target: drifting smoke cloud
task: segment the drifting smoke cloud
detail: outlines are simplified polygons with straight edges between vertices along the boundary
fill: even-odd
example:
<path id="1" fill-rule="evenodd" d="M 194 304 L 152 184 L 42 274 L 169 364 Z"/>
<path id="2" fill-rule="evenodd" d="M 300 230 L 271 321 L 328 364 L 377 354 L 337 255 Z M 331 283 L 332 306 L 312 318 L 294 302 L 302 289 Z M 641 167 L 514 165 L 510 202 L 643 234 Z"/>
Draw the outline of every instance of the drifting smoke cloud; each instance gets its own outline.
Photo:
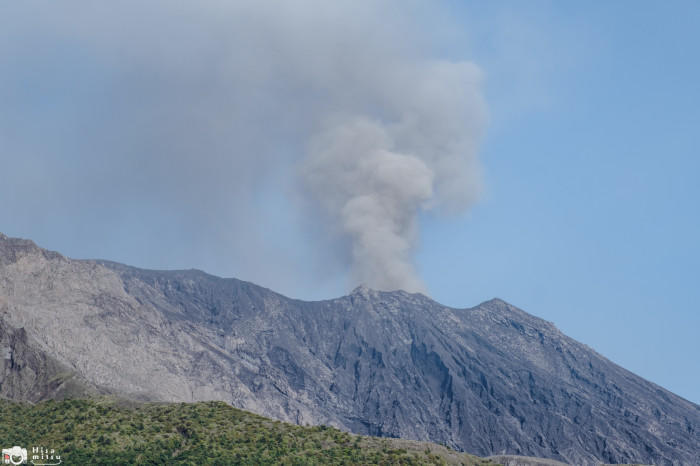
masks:
<path id="1" fill-rule="evenodd" d="M 445 206 L 456 211 L 467 208 L 479 192 L 479 168 L 476 156 L 476 149 L 484 118 L 484 107 L 479 93 L 480 72 L 474 65 L 463 63 L 408 62 L 391 65 L 391 70 L 385 70 L 392 79 L 381 81 L 371 93 L 379 100 L 383 95 L 382 120 L 370 113 L 332 119 L 320 133 L 313 135 L 310 151 L 304 163 L 304 177 L 311 191 L 350 242 L 354 279 L 380 289 L 416 291 L 426 291 L 411 261 L 417 238 L 417 218 L 420 211 Z"/>
<path id="2" fill-rule="evenodd" d="M 485 119 L 480 70 L 471 63 L 433 60 L 428 29 L 418 3 L 402 1 L 364 2 L 324 1 L 256 2 L 120 2 L 116 4 L 52 3 L 8 5 L 0 21 L 0 98 L 6 111 L 0 114 L 0 139 L 4 169 L 0 176 L 0 216 L 13 219 L 26 232 L 64 229 L 64 236 L 129 248 L 122 238 L 139 237 L 152 262 L 165 265 L 192 263 L 218 273 L 231 273 L 280 289 L 289 289 L 289 278 L 308 265 L 296 256 L 280 259 L 289 248 L 275 218 L 297 223 L 298 232 L 328 224 L 341 243 L 321 253 L 318 262 L 349 261 L 353 281 L 382 289 L 425 290 L 411 260 L 418 241 L 417 220 L 421 211 L 438 209 L 459 213 L 476 199 L 480 180 L 477 148 Z M 286 205 L 277 210 L 263 200 L 285 198 Z M 307 196 L 306 208 L 300 208 L 292 192 Z M 270 263 L 279 266 L 279 275 L 271 274 Z M 124 256 L 105 252 L 106 256 L 121 260 Z"/>

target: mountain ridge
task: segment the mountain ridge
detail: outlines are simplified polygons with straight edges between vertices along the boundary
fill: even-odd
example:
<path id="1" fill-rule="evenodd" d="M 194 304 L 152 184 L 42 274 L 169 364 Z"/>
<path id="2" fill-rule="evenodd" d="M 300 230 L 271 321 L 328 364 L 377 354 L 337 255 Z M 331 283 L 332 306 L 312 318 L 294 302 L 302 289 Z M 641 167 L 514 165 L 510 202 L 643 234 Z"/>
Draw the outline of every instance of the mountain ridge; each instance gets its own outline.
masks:
<path id="1" fill-rule="evenodd" d="M 94 385 L 148 399 L 171 401 L 219 400 L 268 416 L 297 423 L 326 424 L 357 433 L 435 441 L 477 455 L 508 454 L 543 457 L 580 464 L 643 462 L 662 464 L 699 464 L 700 407 L 617 366 L 588 347 L 564 335 L 555 325 L 496 298 L 471 308 L 458 309 L 444 306 L 421 294 L 376 291 L 361 286 L 341 298 L 309 302 L 293 299 L 259 286 L 233 278 L 222 279 L 199 271 L 148 271 L 108 261 L 74 260 L 43 250 L 30 241 L 7 238 L 0 235 L 0 317 L 36 337 L 46 328 L 56 328 L 36 344 Z"/>

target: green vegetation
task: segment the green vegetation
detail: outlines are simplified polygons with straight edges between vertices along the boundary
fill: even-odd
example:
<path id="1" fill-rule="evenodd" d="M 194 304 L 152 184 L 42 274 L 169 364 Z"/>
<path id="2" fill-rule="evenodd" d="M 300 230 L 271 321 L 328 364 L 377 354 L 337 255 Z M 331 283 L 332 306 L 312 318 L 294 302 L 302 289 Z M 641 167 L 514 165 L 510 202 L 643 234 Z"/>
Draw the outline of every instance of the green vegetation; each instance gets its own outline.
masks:
<path id="1" fill-rule="evenodd" d="M 116 465 L 131 464 L 218 464 L 348 465 L 361 464 L 407 465 L 428 464 L 453 464 L 478 465 L 495 464 L 484 459 L 456 452 L 435 444 L 396 439 L 384 439 L 352 435 L 329 427 L 301 427 L 269 419 L 236 409 L 222 402 L 204 402 L 187 404 L 141 403 L 102 398 L 42 402 L 35 405 L 0 400 L 0 444 L 4 449 L 16 445 L 28 448 L 30 460 L 33 446 L 54 449 L 61 455 L 62 464 L 112 464 Z"/>

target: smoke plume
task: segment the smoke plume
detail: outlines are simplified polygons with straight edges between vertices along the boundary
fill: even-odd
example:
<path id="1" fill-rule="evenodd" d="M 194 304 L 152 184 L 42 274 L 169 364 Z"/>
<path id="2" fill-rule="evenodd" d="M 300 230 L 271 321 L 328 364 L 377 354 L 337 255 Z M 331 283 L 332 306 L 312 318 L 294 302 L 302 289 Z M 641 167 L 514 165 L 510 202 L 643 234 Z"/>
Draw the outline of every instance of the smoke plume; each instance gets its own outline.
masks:
<path id="1" fill-rule="evenodd" d="M 417 218 L 421 211 L 444 206 L 452 210 L 466 209 L 478 194 L 480 178 L 476 150 L 484 118 L 484 107 L 480 95 L 480 72 L 473 64 L 459 63 L 408 61 L 404 63 L 392 63 L 383 70 L 386 79 L 376 80 L 368 79 L 367 95 L 373 102 L 381 102 L 381 112 L 336 117 L 326 121 L 323 129 L 312 136 L 309 152 L 304 162 L 304 178 L 312 193 L 350 244 L 354 279 L 380 289 L 402 289 L 410 291 L 426 291 L 411 261 L 417 240 Z"/>
<path id="2" fill-rule="evenodd" d="M 412 259 L 419 240 L 418 219 L 424 210 L 463 211 L 477 198 L 480 182 L 477 148 L 485 120 L 480 71 L 475 64 L 436 57 L 428 10 L 423 3 L 407 1 L 215 1 L 185 2 L 172 0 L 148 2 L 90 3 L 19 2 L 6 6 L 0 22 L 0 100 L 5 111 L 0 114 L 3 167 L 0 179 L 0 216 L 11 219 L 20 234 L 42 242 L 44 231 L 68 244 L 46 243 L 73 255 L 105 257 L 146 266 L 197 266 L 218 274 L 238 276 L 296 294 L 321 277 L 349 269 L 351 286 L 360 282 L 374 288 L 425 291 Z M 307 241 L 314 230 L 333 235 L 335 240 Z"/>

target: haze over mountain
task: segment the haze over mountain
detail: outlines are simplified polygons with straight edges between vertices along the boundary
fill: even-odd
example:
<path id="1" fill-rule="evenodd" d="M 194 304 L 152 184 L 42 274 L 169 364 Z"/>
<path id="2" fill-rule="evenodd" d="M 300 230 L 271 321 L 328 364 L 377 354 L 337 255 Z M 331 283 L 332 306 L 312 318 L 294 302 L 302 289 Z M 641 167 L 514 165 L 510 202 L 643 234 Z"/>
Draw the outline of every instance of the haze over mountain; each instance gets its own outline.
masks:
<path id="1" fill-rule="evenodd" d="M 357 433 L 435 441 L 476 455 L 513 454 L 550 458 L 579 465 L 634 462 L 683 465 L 700 464 L 700 407 L 619 367 L 586 346 L 564 335 L 553 325 L 496 298 L 467 310 L 445 307 L 423 295 L 403 292 L 380 292 L 362 287 L 341 298 L 315 302 L 298 301 L 241 280 L 218 278 L 197 270 L 151 271 L 99 260 L 73 260 L 38 247 L 31 241 L 0 236 L 0 342 L 5 345 L 6 359 L 0 393 L 11 398 L 33 400 L 65 394 L 107 392 L 144 399 L 176 401 L 221 400 L 266 416 L 303 424 L 328 424 Z"/>

